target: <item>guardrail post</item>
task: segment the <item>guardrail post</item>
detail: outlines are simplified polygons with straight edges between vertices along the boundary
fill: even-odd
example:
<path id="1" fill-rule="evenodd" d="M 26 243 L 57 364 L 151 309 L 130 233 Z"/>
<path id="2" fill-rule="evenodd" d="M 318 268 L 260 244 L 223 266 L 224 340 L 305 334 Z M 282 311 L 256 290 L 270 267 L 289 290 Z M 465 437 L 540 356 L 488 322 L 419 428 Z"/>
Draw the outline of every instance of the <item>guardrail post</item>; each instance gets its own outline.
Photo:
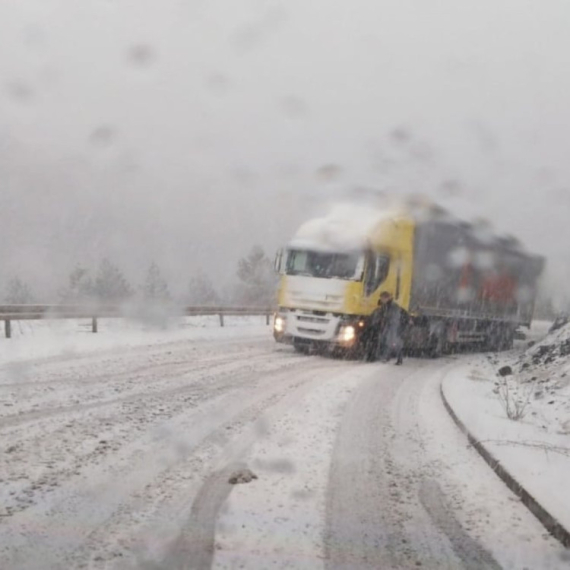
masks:
<path id="1" fill-rule="evenodd" d="M 96 317 L 93 317 L 92 320 L 92 333 L 97 333 L 98 331 L 98 321 Z"/>
<path id="2" fill-rule="evenodd" d="M 4 321 L 5 325 L 5 334 L 6 338 L 10 339 L 11 337 L 11 322 L 8 318 Z"/>
<path id="3" fill-rule="evenodd" d="M 224 317 L 223 313 L 221 313 L 219 314 L 220 326 L 223 327 L 224 327 Z"/>

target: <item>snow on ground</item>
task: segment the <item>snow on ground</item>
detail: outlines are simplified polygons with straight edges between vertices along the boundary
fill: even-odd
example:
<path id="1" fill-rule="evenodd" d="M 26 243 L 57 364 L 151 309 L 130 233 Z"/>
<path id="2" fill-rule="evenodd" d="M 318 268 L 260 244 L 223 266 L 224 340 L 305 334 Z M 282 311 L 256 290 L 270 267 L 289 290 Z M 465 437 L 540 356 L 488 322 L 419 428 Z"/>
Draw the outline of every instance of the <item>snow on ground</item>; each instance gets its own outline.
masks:
<path id="1" fill-rule="evenodd" d="M 5 339 L 0 332 L 0 363 L 13 362 L 58 356 L 71 356 L 81 353 L 112 349 L 161 344 L 182 340 L 206 340 L 225 339 L 244 335 L 248 336 L 267 335 L 266 316 L 236 316 L 224 318 L 224 327 L 220 326 L 219 316 L 213 315 L 176 318 L 170 319 L 165 326 L 158 326 L 137 320 L 121 319 L 98 319 L 98 333 L 92 334 L 91 319 L 12 321 L 12 339 Z"/>
<path id="2" fill-rule="evenodd" d="M 263 318 L 229 319 L 226 329 L 214 318 L 185 319 L 186 325 L 163 330 L 124 321 L 103 322 L 98 335 L 80 332 L 81 321 L 26 323 L 13 340 L 0 339 L 0 452 L 0 568 L 36 569 L 85 568 L 100 570 L 139 568 L 235 567 L 328 568 L 414 568 L 421 562 L 425 568 L 562 568 L 561 547 L 470 448 L 445 411 L 438 392 L 442 375 L 465 362 L 483 378 L 489 365 L 483 356 L 458 356 L 432 361 L 408 359 L 403 367 L 303 356 L 274 342 Z M 234 471 L 249 469 L 258 477 L 248 483 L 229 485 Z"/>
<path id="3" fill-rule="evenodd" d="M 218 520 L 216 538 L 216 552 L 213 567 L 223 569 L 239 567 L 260 569 L 292 567 L 299 568 L 324 568 L 325 547 L 321 539 L 323 523 L 326 517 L 326 496 L 331 454 L 335 443 L 336 429 L 345 405 L 366 372 L 364 368 L 358 374 L 351 370 L 344 374 L 322 382 L 275 423 L 269 423 L 272 418 L 265 418 L 263 433 L 248 456 L 248 464 L 258 477 L 253 484 L 239 485 L 234 488 L 226 504 L 225 511 Z"/>
<path id="4" fill-rule="evenodd" d="M 263 340 L 242 338 L 207 342 L 179 342 L 82 355 L 72 359 L 58 358 L 35 362 L 27 379 L 17 381 L 6 367 L 0 367 L 0 401 L 14 404 L 1 410 L 0 427 L 3 442 L 0 457 L 0 568 L 75 568 L 89 562 L 108 569 L 109 560 L 116 556 L 117 568 L 125 568 L 125 559 L 155 544 L 160 532 L 169 527 L 162 522 L 175 519 L 181 505 L 192 504 L 193 495 L 211 469 L 210 458 L 215 459 L 227 439 L 240 425 L 250 423 L 263 408 L 282 395 L 288 395 L 319 363 L 276 349 L 266 327 Z M 150 528 L 141 541 L 136 540 L 138 527 L 148 521 Z M 241 337 L 241 326 L 233 329 Z M 295 367 L 299 374 L 290 374 Z"/>
<path id="5" fill-rule="evenodd" d="M 513 351 L 504 355 L 490 355 L 472 358 L 470 364 L 457 367 L 443 382 L 444 394 L 460 419 L 476 438 L 480 440 L 526 490 L 552 515 L 570 530 L 570 494 L 566 491 L 570 477 L 570 326 L 566 326 L 523 350 Z M 507 402 L 514 416 L 519 409 L 522 416 L 518 419 L 508 419 L 506 410 Z M 512 373 L 502 377 L 497 371 L 506 366 L 511 366 Z"/>

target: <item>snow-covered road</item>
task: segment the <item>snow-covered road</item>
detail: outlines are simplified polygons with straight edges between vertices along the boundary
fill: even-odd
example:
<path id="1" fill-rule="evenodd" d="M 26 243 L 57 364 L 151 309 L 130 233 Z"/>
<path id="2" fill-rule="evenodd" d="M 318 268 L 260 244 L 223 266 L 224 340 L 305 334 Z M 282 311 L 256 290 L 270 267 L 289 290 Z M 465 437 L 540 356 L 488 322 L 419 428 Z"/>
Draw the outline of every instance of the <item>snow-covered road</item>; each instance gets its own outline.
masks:
<path id="1" fill-rule="evenodd" d="M 566 568 L 561 548 L 468 445 L 443 408 L 439 393 L 440 381 L 461 362 L 461 356 L 434 361 L 408 360 L 402 368 L 297 355 L 291 348 L 274 346 L 266 328 L 257 326 L 212 334 L 204 339 L 184 339 L 84 353 L 62 354 L 28 362 L 19 355 L 17 362 L 0 366 L 0 569 L 95 568 L 419 568 Z M 246 484 L 230 485 L 227 480 L 239 471 L 250 470 L 258 477 Z"/>

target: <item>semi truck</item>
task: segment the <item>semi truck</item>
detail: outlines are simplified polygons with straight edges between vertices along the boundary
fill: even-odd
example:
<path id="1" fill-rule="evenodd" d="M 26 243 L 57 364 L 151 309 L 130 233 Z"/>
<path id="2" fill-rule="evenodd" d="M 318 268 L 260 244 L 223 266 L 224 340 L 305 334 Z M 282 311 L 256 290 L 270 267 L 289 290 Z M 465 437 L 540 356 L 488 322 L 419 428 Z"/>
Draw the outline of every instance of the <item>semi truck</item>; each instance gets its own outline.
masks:
<path id="1" fill-rule="evenodd" d="M 370 316 L 377 307 L 381 292 L 388 291 L 397 303 L 409 313 L 411 324 L 406 333 L 405 346 L 408 352 L 419 351 L 435 357 L 465 345 L 475 345 L 493 351 L 511 348 L 518 327 L 531 325 L 538 280 L 545 264 L 542 257 L 528 253 L 515 238 L 495 235 L 486 224 L 471 224 L 457 219 L 436 204 L 410 200 L 403 203 L 383 207 L 339 205 L 326 216 L 311 220 L 302 225 L 288 245 L 277 252 L 275 268 L 279 275 L 276 311 L 273 330 L 275 341 L 293 344 L 298 351 L 307 352 L 312 349 L 362 353 L 371 325 Z"/>

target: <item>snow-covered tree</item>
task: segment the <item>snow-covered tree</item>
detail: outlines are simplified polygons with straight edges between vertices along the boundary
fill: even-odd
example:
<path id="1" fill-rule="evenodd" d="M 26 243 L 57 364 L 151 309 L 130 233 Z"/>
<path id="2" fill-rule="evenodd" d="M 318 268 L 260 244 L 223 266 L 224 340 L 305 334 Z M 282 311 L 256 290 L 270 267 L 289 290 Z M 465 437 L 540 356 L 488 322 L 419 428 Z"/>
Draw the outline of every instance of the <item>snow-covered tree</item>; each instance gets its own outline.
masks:
<path id="1" fill-rule="evenodd" d="M 120 270 L 109 260 L 106 257 L 101 263 L 96 277 L 94 283 L 94 295 L 98 300 L 108 302 L 119 302 L 124 301 L 132 296 L 133 291 Z"/>
<path id="2" fill-rule="evenodd" d="M 146 278 L 142 288 L 142 293 L 145 300 L 156 301 L 167 301 L 171 298 L 167 282 L 163 277 L 157 264 L 152 262 L 148 270 Z"/>
<path id="3" fill-rule="evenodd" d="M 69 275 L 68 286 L 59 293 L 60 300 L 65 303 L 82 303 L 92 298 L 94 291 L 93 282 L 88 270 L 78 264 Z"/>
<path id="4" fill-rule="evenodd" d="M 30 304 L 34 302 L 34 299 L 30 287 L 18 277 L 14 277 L 9 282 L 6 289 L 5 302 L 8 304 Z"/>
<path id="5" fill-rule="evenodd" d="M 188 290 L 187 301 L 190 305 L 201 306 L 213 306 L 221 304 L 221 299 L 212 282 L 209 277 L 202 273 L 199 273 L 190 279 Z"/>
<path id="6" fill-rule="evenodd" d="M 254 246 L 250 252 L 249 255 L 239 260 L 238 264 L 237 275 L 241 283 L 238 290 L 238 294 L 244 303 L 249 305 L 268 306 L 274 302 L 276 279 L 272 264 L 260 246 Z"/>

